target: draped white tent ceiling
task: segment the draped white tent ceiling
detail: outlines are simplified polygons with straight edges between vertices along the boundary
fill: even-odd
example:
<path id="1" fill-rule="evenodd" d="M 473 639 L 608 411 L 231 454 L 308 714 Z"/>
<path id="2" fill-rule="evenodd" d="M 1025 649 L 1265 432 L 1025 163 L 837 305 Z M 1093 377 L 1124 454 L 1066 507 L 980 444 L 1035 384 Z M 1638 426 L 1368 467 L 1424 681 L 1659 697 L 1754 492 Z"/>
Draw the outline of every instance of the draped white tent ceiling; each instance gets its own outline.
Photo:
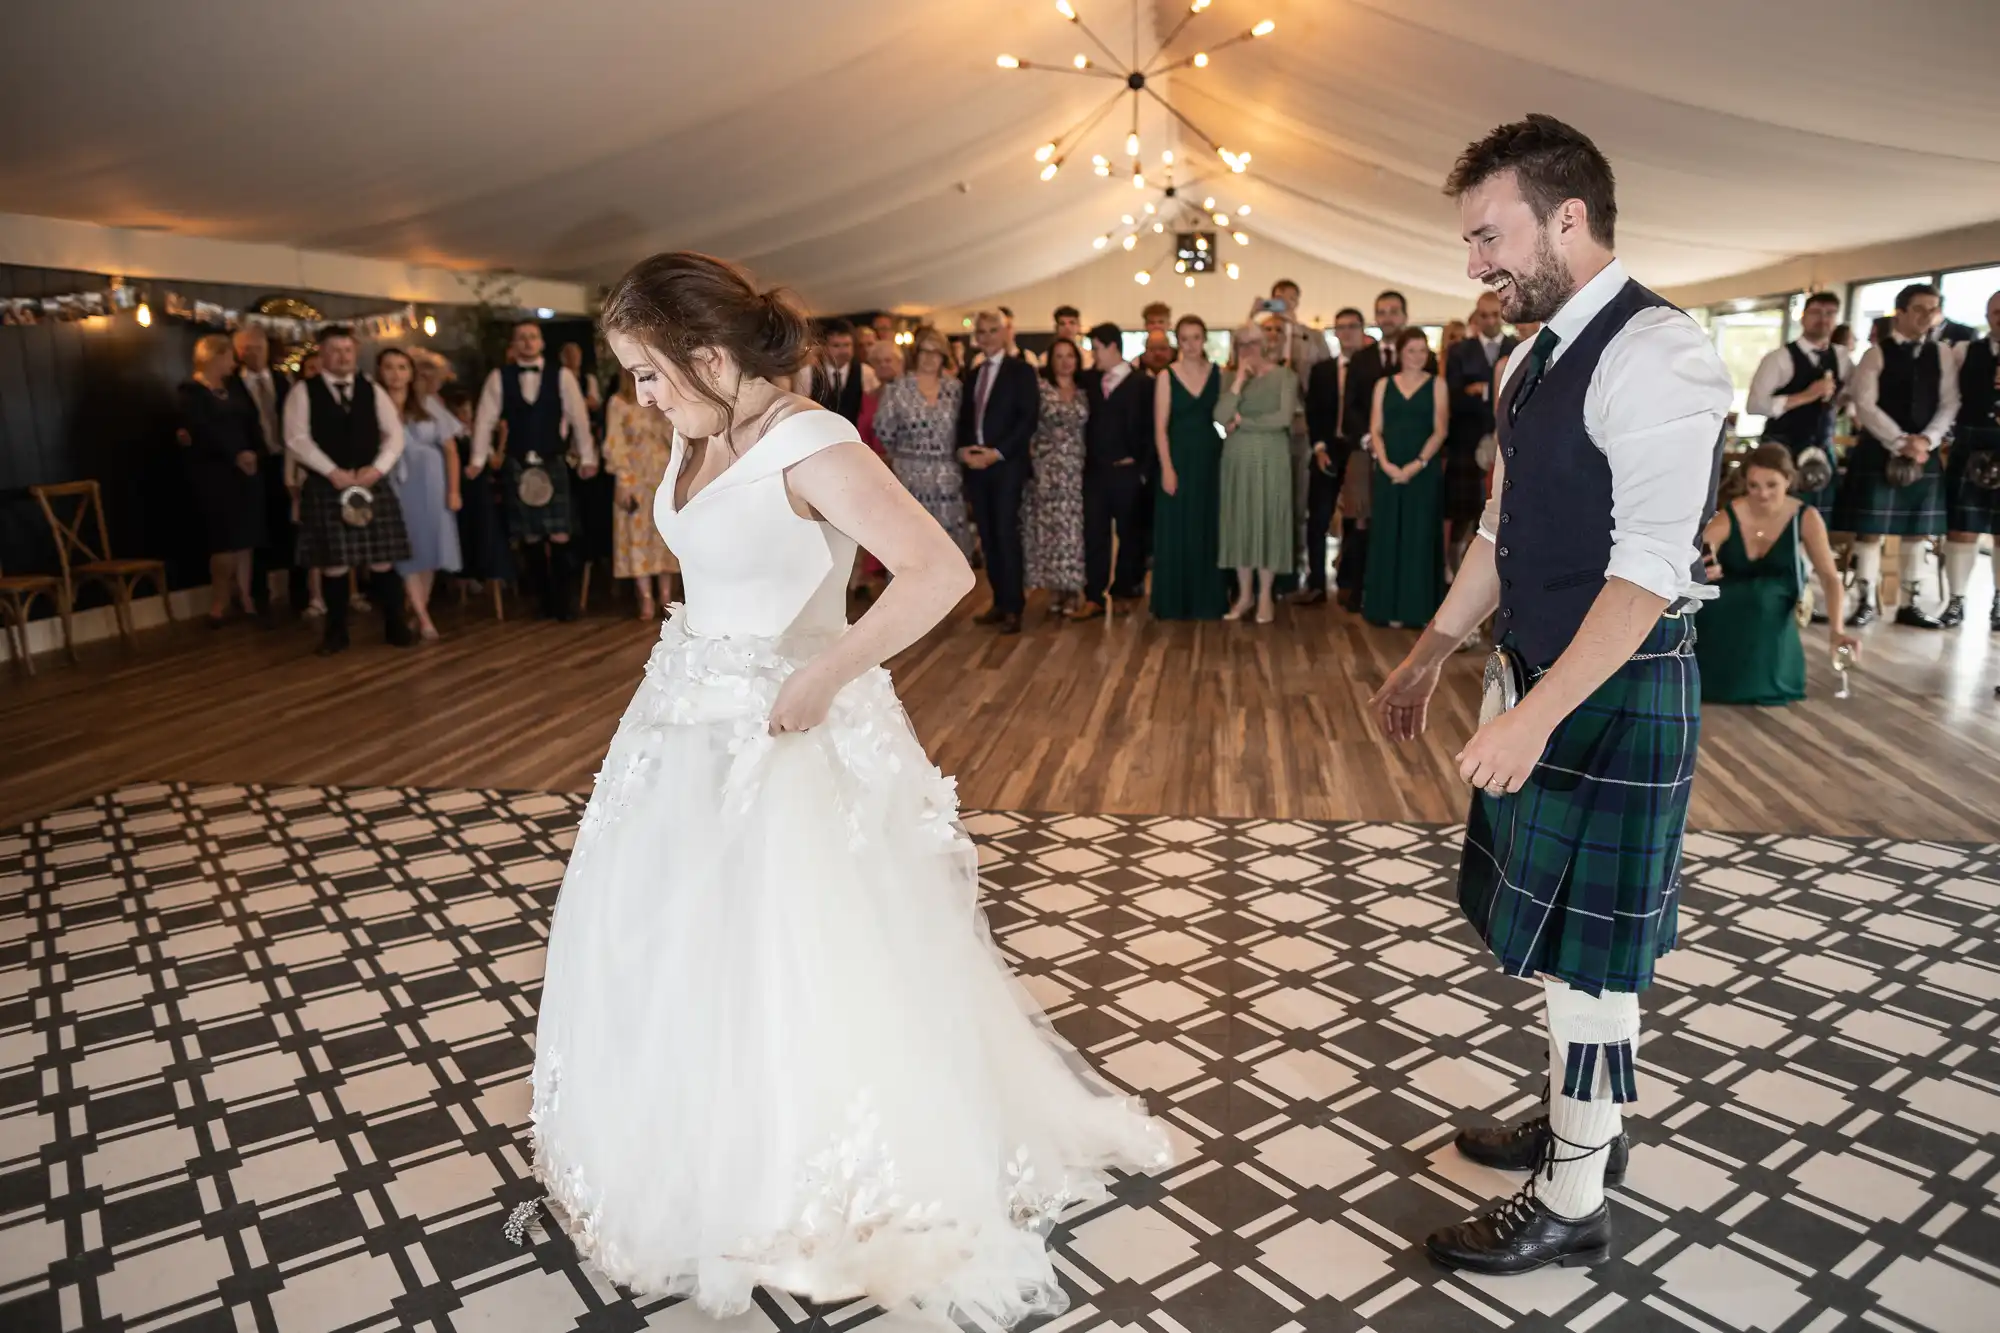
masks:
<path id="1" fill-rule="evenodd" d="M 596 282 L 652 249 L 693 247 L 741 259 L 823 310 L 933 307 L 1023 287 L 1096 259 L 1091 244 L 1137 197 L 1128 182 L 1091 175 L 1090 153 L 1122 161 L 1126 112 L 1109 115 L 1055 182 L 1040 183 L 1032 153 L 1113 91 L 1109 82 L 995 67 L 998 52 L 1060 63 L 1095 48 L 1045 0 L 443 0 L 345 0 L 308 7 L 249 0 L 71 0 L 14 8 L 0 106 L 0 210 Z M 1470 137 L 1533 108 L 1562 116 L 1596 136 L 1620 174 L 1621 252 L 1656 286 L 1719 277 L 1806 255 L 2000 218 L 2000 0 L 1548 0 L 1500 7 L 1467 0 L 1215 0 L 1173 48 L 1189 54 L 1269 16 L 1278 30 L 1155 85 L 1215 139 L 1254 154 L 1250 174 L 1236 178 L 1154 105 L 1141 122 L 1146 157 L 1173 146 L 1226 202 L 1252 204 L 1252 231 L 1332 263 L 1435 292 L 1470 290 L 1441 178 Z M 1084 20 L 1120 53 L 1146 52 L 1186 12 L 1185 0 L 1073 0 Z"/>

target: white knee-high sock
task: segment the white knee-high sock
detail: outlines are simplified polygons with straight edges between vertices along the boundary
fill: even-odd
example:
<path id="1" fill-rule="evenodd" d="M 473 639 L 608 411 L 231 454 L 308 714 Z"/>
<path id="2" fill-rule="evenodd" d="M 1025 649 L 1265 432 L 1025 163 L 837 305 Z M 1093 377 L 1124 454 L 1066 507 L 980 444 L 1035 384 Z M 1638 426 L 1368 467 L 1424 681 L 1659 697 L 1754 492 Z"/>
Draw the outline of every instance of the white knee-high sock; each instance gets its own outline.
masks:
<path id="1" fill-rule="evenodd" d="M 1548 1160 L 1536 1179 L 1536 1195 L 1557 1216 L 1573 1220 L 1589 1216 L 1604 1204 L 1604 1175 L 1611 1145 L 1622 1131 L 1622 1104 L 1632 1099 L 1639 1014 L 1637 994 L 1606 992 L 1594 997 L 1552 979 L 1546 982 L 1551 1055 L 1549 1112 L 1553 1139 Z"/>
<path id="2" fill-rule="evenodd" d="M 1927 544 L 1920 539 L 1905 536 L 1902 540 L 1899 564 L 1899 592 L 1902 604 L 1913 605 L 1917 602 L 1927 553 Z"/>
<path id="3" fill-rule="evenodd" d="M 1967 594 L 1977 562 L 1977 544 L 1973 541 L 1948 541 L 1945 550 L 1945 567 L 1949 595 L 1959 599 Z"/>
<path id="4" fill-rule="evenodd" d="M 1854 547 L 1852 559 L 1855 578 L 1879 594 L 1881 563 L 1881 543 L 1877 541 L 1865 543 L 1857 542 Z"/>

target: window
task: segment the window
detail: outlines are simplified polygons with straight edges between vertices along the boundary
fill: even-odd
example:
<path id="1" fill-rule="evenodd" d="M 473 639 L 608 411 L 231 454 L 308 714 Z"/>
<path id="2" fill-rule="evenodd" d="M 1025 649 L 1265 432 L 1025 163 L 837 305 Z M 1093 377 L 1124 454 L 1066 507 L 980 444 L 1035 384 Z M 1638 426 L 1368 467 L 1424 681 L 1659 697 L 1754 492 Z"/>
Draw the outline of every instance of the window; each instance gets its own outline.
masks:
<path id="1" fill-rule="evenodd" d="M 1212 361 L 1219 365 L 1226 365 L 1231 354 L 1232 336 L 1228 330 L 1210 329 L 1206 341 L 1206 351 Z M 1144 352 L 1148 334 L 1142 329 L 1137 331 L 1122 331 L 1121 336 L 1121 353 L 1127 361 L 1135 360 Z"/>
<path id="2" fill-rule="evenodd" d="M 1986 314 L 1988 301 L 1996 291 L 2000 291 L 2000 264 L 1945 274 L 1939 284 L 1942 293 L 1945 318 L 1967 325 L 1982 334 L 1988 332 Z"/>
<path id="3" fill-rule="evenodd" d="M 1790 299 L 1789 295 L 1755 300 L 1732 302 L 1709 308 L 1706 327 L 1730 375 L 1734 391 L 1731 409 L 1738 414 L 1737 431 L 1742 437 L 1761 433 L 1765 418 L 1746 413 L 1748 389 L 1759 364 L 1766 355 L 1784 344 Z"/>
<path id="4" fill-rule="evenodd" d="M 1851 290 L 1845 318 L 1854 330 L 1856 342 L 1856 360 L 1871 346 L 1870 331 L 1874 319 L 1894 312 L 1896 294 L 1907 285 L 1933 281 L 1933 275 L 1927 273 L 1902 277 L 1888 278 L 1854 285 Z"/>

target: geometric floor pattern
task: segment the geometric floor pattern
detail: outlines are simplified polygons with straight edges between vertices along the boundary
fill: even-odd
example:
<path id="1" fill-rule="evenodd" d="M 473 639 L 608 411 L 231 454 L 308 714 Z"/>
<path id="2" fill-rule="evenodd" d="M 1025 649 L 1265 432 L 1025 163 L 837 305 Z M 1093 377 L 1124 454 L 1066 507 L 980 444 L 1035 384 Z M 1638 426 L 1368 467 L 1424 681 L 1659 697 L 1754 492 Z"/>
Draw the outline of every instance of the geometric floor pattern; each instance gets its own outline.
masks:
<path id="1" fill-rule="evenodd" d="M 995 937 L 1067 1037 L 1170 1124 L 1182 1164 L 1064 1219 L 1054 1238 L 1073 1308 L 1043 1329 L 1135 1333 L 1456 1333 L 1460 1330 L 1758 1330 L 1764 1333 L 2000 1330 L 2000 847 L 1703 834 L 1688 843 L 1680 948 L 1648 998 L 1630 1176 L 1613 1195 L 1617 1255 L 1602 1268 L 1482 1282 L 1435 1270 L 1416 1243 L 1519 1182 L 1459 1160 L 1449 1144 L 1454 1124 L 1521 1113 L 1544 1077 L 1535 987 L 1497 975 L 1451 904 L 1457 830 L 1423 826 L 975 813 Z M 688 1305 L 630 1300 L 578 1262 L 562 1236 L 517 1249 L 500 1236 L 507 1209 L 537 1193 L 526 1173 L 527 1076 L 546 927 L 582 798 L 538 793 L 150 785 L 131 787 L 0 836 L 0 1330 L 525 1333 L 716 1329 Z M 817 1310 L 764 1291 L 729 1333 L 816 1328 L 898 1333 L 929 1324 L 860 1307 Z"/>

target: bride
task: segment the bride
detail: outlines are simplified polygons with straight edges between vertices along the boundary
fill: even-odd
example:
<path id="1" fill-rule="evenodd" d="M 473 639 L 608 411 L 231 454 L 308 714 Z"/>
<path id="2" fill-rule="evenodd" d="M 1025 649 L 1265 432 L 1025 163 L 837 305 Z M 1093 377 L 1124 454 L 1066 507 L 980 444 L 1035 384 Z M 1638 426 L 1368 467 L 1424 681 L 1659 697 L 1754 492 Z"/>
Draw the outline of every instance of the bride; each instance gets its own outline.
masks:
<path id="1" fill-rule="evenodd" d="M 579 1252 L 615 1282 L 645 1294 L 685 1295 L 719 1316 L 743 1311 L 758 1284 L 828 1303 L 863 1297 L 1008 1325 L 1066 1304 L 1043 1239 L 1058 1212 L 1104 1195 L 1107 1167 L 1161 1168 L 1170 1161 L 1162 1129 L 1090 1072 L 1053 1031 L 991 946 L 977 902 L 977 852 L 958 823 L 954 785 L 927 760 L 881 663 L 931 630 L 969 589 L 972 574 L 952 540 L 888 472 L 844 419 L 778 387 L 806 360 L 807 321 L 780 293 L 760 293 L 739 269 L 703 255 L 676 252 L 642 261 L 609 291 L 601 317 L 611 349 L 676 432 L 654 519 L 682 564 L 687 604 L 674 610 L 611 744 L 577 834 L 550 936 L 533 1077 L 535 1170 Z M 851 627 L 844 592 L 858 541 L 895 573 L 887 592 Z"/>

